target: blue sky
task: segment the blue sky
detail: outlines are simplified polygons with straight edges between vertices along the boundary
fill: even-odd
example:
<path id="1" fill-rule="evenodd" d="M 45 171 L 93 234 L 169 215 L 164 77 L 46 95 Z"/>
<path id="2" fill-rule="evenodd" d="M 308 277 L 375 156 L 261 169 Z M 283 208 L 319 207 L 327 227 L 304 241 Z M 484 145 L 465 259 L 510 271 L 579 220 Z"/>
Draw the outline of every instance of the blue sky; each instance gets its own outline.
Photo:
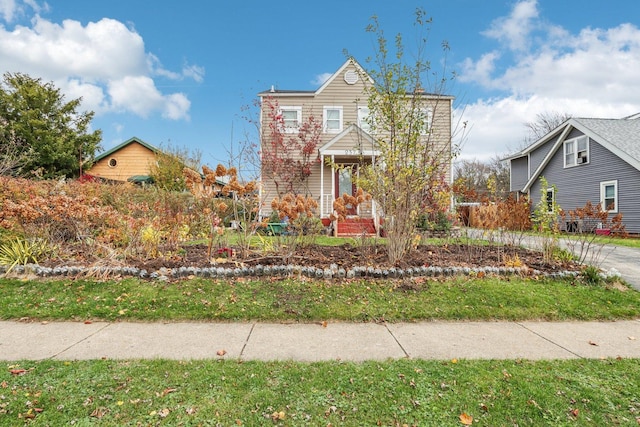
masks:
<path id="1" fill-rule="evenodd" d="M 441 41 L 449 41 L 448 68 L 459 75 L 447 91 L 456 97 L 455 117 L 468 123 L 461 158 L 488 159 L 521 148 L 527 132 L 524 123 L 535 120 L 537 113 L 556 111 L 582 117 L 620 117 L 640 112 L 640 86 L 637 75 L 640 65 L 640 2 L 634 0 L 597 1 L 593 0 L 444 0 L 432 1 L 344 0 L 267 2 L 259 0 L 205 2 L 200 0 L 165 1 L 121 0 L 98 1 L 76 0 L 0 0 L 0 72 L 22 72 L 56 83 L 69 99 L 83 97 L 83 108 L 96 112 L 93 127 L 103 129 L 103 150 L 135 136 L 157 146 L 171 146 L 201 151 L 203 162 L 211 165 L 227 160 L 229 147 L 242 141 L 253 129 L 243 118 L 243 106 L 251 105 L 257 94 L 273 85 L 281 89 L 311 90 L 319 87 L 324 76 L 337 70 L 345 60 L 345 48 L 366 67 L 366 58 L 375 53 L 375 40 L 364 29 L 375 14 L 389 39 L 399 32 L 406 38 L 408 55 L 412 50 L 414 10 L 422 6 L 433 19 L 427 55 L 436 65 L 442 60 Z"/>

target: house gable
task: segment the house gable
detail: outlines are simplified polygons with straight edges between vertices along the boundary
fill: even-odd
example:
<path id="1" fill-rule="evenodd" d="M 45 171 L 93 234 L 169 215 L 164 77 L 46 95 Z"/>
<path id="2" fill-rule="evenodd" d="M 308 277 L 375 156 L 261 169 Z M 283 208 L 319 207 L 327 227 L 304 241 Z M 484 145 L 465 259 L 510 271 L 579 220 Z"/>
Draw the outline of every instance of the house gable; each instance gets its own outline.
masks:
<path id="1" fill-rule="evenodd" d="M 531 153 L 547 144 L 553 145 L 542 161 L 531 174 L 529 180 L 522 191 L 528 191 L 541 174 L 558 150 L 561 150 L 565 141 L 573 137 L 576 130 L 580 134 L 588 136 L 590 140 L 598 143 L 622 160 L 640 171 L 640 151 L 634 153 L 634 150 L 640 150 L 633 142 L 639 134 L 634 131 L 640 132 L 640 122 L 632 121 L 628 119 L 615 120 L 599 119 L 569 119 L 569 120 L 525 151 Z M 559 134 L 558 138 L 554 142 L 552 137 Z"/>
<path id="2" fill-rule="evenodd" d="M 160 150 L 153 146 L 135 137 L 134 137 L 103 153 L 96 157 L 94 163 L 87 172 L 90 175 L 105 179 L 117 181 L 126 181 L 133 177 L 144 177 L 149 175 L 151 164 L 156 161 L 156 157 Z"/>
<path id="3" fill-rule="evenodd" d="M 97 162 L 111 155 L 116 152 L 117 152 L 130 145 L 136 143 L 155 153 L 161 152 L 160 150 L 152 145 L 136 137 L 133 137 L 120 144 L 102 153 L 95 157 L 94 162 Z"/>
<path id="4" fill-rule="evenodd" d="M 340 76 L 346 85 L 354 85 L 363 80 L 367 81 L 369 85 L 374 83 L 371 78 L 355 59 L 350 58 L 330 77 L 322 85 L 315 93 L 316 96 L 321 94 L 329 87 L 334 85 L 334 83 Z M 342 85 L 341 81 L 340 85 Z"/>
<path id="5" fill-rule="evenodd" d="M 347 127 L 344 131 L 337 135 L 322 146 L 319 150 L 320 155 L 358 155 L 375 156 L 379 155 L 375 139 L 356 125 L 352 124 Z"/>

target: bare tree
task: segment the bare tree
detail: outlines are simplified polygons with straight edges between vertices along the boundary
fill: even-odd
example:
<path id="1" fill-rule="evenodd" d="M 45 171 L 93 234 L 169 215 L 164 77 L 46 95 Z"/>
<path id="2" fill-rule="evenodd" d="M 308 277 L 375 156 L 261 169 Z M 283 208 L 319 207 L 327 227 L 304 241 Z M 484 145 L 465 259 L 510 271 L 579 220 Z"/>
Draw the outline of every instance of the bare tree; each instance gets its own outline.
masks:
<path id="1" fill-rule="evenodd" d="M 525 140 L 530 143 L 534 142 L 553 130 L 561 124 L 572 117 L 572 115 L 566 112 L 550 111 L 545 111 L 536 115 L 536 119 L 535 121 L 524 123 L 529 132 L 529 134 Z"/>
<path id="2" fill-rule="evenodd" d="M 451 102 L 444 93 L 446 82 L 446 61 L 442 62 L 444 69 L 441 74 L 431 68 L 431 63 L 425 59 L 426 43 L 431 20 L 422 9 L 416 9 L 415 25 L 420 37 L 416 52 L 410 64 L 403 61 L 404 46 L 401 34 L 395 36 L 395 45 L 391 48 L 375 16 L 367 29 L 377 40 L 377 50 L 370 62 L 374 67 L 366 73 L 372 78 L 372 83 L 367 85 L 368 105 L 372 119 L 370 123 L 371 134 L 376 136 L 376 147 L 379 154 L 373 163 L 361 165 L 358 185 L 375 199 L 385 215 L 385 228 L 389 261 L 395 263 L 411 250 L 418 218 L 420 214 L 442 212 L 449 202 L 450 193 L 445 175 L 453 155 L 450 130 L 443 135 L 436 126 L 431 127 L 431 117 L 436 117 L 444 107 L 450 115 Z M 449 46 L 444 42 L 442 46 L 445 56 Z M 427 84 L 431 75 L 435 76 L 435 83 Z"/>
<path id="3" fill-rule="evenodd" d="M 509 168 L 508 164 L 497 155 L 485 163 L 477 159 L 469 160 L 462 160 L 454 164 L 454 187 L 460 202 L 464 201 L 468 202 L 486 200 L 484 199 L 499 200 L 505 199 L 508 195 L 510 182 Z"/>

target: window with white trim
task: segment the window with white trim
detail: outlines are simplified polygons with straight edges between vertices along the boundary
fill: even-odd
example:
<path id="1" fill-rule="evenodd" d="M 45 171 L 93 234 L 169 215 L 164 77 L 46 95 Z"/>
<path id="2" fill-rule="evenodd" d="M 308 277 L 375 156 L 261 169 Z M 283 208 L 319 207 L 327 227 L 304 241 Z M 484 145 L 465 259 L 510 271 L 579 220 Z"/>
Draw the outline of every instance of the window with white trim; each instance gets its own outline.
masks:
<path id="1" fill-rule="evenodd" d="M 334 106 L 324 106 L 323 109 L 323 126 L 324 132 L 329 133 L 338 133 L 342 131 L 343 127 L 343 108 Z"/>
<path id="2" fill-rule="evenodd" d="M 284 133 L 294 133 L 299 131 L 300 125 L 302 121 L 302 107 L 292 106 L 284 106 L 280 108 L 280 112 L 282 119 L 282 124 L 284 128 Z"/>
<path id="3" fill-rule="evenodd" d="M 370 109 L 367 107 L 358 107 L 358 125 L 364 132 L 371 133 L 371 124 Z"/>
<path id="4" fill-rule="evenodd" d="M 589 138 L 585 136 L 575 138 L 571 139 L 564 142 L 564 167 L 570 167 L 589 163 Z"/>
<path id="5" fill-rule="evenodd" d="M 433 119 L 433 112 L 431 108 L 421 108 L 420 111 L 420 115 L 421 117 L 424 121 L 423 127 L 421 129 L 421 135 L 427 135 L 431 130 L 432 123 Z"/>
<path id="6" fill-rule="evenodd" d="M 606 181 L 600 183 L 600 199 L 601 209 L 608 212 L 613 213 L 618 213 L 618 183 L 616 179 L 612 181 Z"/>
<path id="7" fill-rule="evenodd" d="M 546 198 L 547 212 L 552 213 L 554 212 L 555 196 L 555 189 L 552 187 L 546 189 Z"/>

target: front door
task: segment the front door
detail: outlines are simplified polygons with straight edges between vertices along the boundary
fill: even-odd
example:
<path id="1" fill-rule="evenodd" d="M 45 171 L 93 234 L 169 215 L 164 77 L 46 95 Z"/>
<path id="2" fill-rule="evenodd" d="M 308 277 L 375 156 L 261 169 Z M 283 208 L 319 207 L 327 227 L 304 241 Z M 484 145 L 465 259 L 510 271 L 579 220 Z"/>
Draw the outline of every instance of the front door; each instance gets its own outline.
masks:
<path id="1" fill-rule="evenodd" d="M 356 193 L 356 187 L 354 178 L 357 172 L 356 165 L 346 165 L 336 170 L 336 186 L 335 197 L 337 198 L 341 197 L 345 193 L 354 197 Z M 347 215 L 357 215 L 356 207 L 352 205 L 347 205 Z"/>

